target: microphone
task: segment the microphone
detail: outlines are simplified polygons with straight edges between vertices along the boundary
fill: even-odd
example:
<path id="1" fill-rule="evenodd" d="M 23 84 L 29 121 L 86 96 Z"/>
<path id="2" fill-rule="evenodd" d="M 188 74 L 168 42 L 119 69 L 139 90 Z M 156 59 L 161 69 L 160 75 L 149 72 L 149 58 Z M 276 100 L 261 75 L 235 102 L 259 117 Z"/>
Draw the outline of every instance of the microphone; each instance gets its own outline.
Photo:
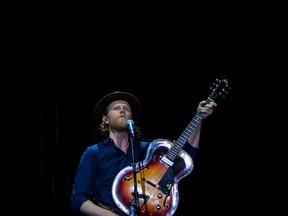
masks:
<path id="1" fill-rule="evenodd" d="M 127 120 L 126 122 L 126 126 L 128 129 L 132 137 L 134 137 L 134 124 L 133 120 L 129 119 L 131 120 Z"/>

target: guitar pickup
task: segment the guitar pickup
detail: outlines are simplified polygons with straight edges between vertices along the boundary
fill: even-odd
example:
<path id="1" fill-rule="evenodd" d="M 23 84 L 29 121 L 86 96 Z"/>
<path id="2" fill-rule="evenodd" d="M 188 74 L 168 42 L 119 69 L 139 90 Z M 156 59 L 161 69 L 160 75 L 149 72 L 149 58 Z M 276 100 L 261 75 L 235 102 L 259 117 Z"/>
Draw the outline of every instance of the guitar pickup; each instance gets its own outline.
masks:
<path id="1" fill-rule="evenodd" d="M 173 165 L 173 161 L 172 161 L 168 159 L 164 156 L 160 159 L 163 161 L 163 162 L 170 166 L 172 166 Z"/>

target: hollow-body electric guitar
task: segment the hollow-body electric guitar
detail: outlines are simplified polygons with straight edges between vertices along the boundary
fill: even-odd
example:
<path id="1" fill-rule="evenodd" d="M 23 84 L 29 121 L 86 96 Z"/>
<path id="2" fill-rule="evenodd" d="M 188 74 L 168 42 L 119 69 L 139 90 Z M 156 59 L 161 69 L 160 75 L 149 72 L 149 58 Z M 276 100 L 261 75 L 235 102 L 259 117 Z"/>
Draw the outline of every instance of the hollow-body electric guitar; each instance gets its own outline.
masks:
<path id="1" fill-rule="evenodd" d="M 131 166 L 127 166 L 118 173 L 114 180 L 112 188 L 112 193 L 114 201 L 121 210 L 128 215 L 145 216 L 170 216 L 174 214 L 178 206 L 179 200 L 178 182 L 192 172 L 194 165 L 193 161 L 189 154 L 182 149 L 185 143 L 195 130 L 204 117 L 204 113 L 198 112 L 193 118 L 175 143 L 165 139 L 157 139 L 152 141 L 148 148 L 145 159 L 141 162 L 135 163 L 135 167 Z M 211 88 L 212 92 L 206 101 L 209 102 L 214 101 L 219 95 L 224 96 L 230 88 L 230 85 L 227 79 L 216 79 L 216 81 Z M 139 211 L 135 214 L 130 212 L 135 203 L 135 198 L 134 194 L 136 185 L 137 189 L 137 202 Z M 135 185 L 134 179 L 136 179 L 136 183 Z"/>

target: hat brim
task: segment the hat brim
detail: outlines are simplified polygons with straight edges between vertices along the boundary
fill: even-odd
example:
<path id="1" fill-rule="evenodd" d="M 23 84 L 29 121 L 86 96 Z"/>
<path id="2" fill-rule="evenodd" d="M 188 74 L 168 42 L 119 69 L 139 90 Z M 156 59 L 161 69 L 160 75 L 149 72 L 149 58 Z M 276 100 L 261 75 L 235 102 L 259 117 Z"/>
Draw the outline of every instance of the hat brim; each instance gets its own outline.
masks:
<path id="1" fill-rule="evenodd" d="M 96 105 L 94 111 L 94 117 L 97 122 L 101 121 L 102 116 L 104 113 L 106 109 L 113 101 L 120 100 L 126 101 L 130 106 L 132 110 L 132 114 L 133 118 L 134 121 L 139 122 L 141 117 L 142 109 L 140 101 L 132 94 L 125 92 L 116 91 L 116 92 L 111 93 L 106 95 L 100 99 L 98 103 Z"/>

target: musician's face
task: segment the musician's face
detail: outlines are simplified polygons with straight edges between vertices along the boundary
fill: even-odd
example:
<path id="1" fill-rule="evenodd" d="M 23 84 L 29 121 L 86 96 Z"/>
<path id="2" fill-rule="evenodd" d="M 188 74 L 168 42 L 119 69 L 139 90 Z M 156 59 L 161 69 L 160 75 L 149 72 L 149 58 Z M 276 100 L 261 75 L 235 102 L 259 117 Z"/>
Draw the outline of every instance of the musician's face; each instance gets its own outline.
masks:
<path id="1" fill-rule="evenodd" d="M 109 106 L 106 120 L 110 127 L 122 131 L 127 129 L 126 126 L 126 122 L 128 119 L 132 119 L 132 111 L 130 105 L 125 101 L 121 100 L 117 100 L 117 101 L 112 102 Z"/>

